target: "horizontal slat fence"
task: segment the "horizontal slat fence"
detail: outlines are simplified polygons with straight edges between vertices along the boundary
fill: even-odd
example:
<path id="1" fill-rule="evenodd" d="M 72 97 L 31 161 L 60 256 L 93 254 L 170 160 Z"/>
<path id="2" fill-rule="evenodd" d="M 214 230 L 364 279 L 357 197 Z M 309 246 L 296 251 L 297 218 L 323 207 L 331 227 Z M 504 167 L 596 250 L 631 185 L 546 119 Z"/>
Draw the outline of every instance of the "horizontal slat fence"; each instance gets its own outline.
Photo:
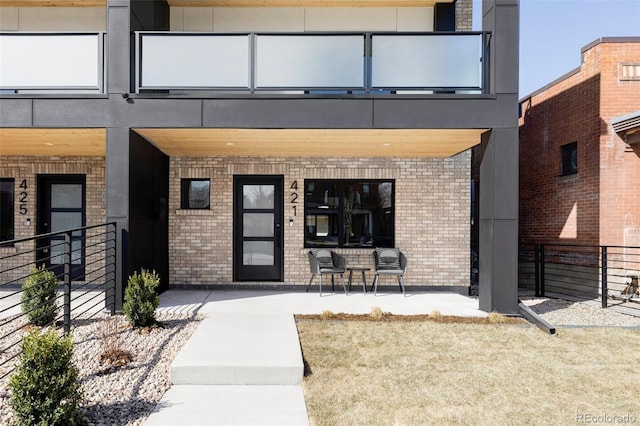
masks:
<path id="1" fill-rule="evenodd" d="M 521 289 L 533 289 L 538 297 L 550 294 L 572 300 L 599 300 L 603 308 L 614 306 L 627 313 L 640 315 L 640 247 L 622 246 L 602 246 L 546 244 L 520 246 L 519 259 L 519 285 Z"/>
<path id="2" fill-rule="evenodd" d="M 29 313 L 37 311 L 42 305 L 36 305 L 25 312 L 24 300 L 29 298 L 24 296 L 23 286 L 26 280 L 35 273 L 30 268 L 44 265 L 46 271 L 52 272 L 57 283 L 55 303 L 58 307 L 53 325 L 64 333 L 68 333 L 77 319 L 88 319 L 104 311 L 114 314 L 116 305 L 115 270 L 117 243 L 116 223 L 105 223 L 3 242 L 0 245 L 3 249 L 0 258 L 0 380 L 11 373 L 19 355 L 21 339 L 24 332 L 29 326 Z"/>

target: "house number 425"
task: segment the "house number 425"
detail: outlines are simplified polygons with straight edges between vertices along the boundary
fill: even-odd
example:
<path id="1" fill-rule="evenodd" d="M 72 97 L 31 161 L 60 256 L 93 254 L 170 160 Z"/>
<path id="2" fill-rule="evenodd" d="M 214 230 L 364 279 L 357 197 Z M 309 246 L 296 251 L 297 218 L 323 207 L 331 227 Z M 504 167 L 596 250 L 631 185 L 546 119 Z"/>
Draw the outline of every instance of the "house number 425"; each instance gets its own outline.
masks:
<path id="1" fill-rule="evenodd" d="M 27 205 L 28 199 L 28 195 L 27 190 L 28 188 L 26 179 L 23 179 L 19 186 L 21 190 L 19 193 L 19 211 L 20 215 L 26 215 L 28 212 Z"/>

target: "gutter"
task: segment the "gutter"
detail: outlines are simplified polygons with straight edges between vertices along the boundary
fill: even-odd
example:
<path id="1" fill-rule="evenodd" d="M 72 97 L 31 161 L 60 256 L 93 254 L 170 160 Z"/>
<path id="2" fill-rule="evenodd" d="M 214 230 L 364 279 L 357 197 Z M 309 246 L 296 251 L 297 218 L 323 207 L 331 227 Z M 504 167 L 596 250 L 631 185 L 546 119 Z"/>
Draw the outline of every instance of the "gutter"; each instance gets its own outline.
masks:
<path id="1" fill-rule="evenodd" d="M 518 308 L 522 315 L 529 321 L 535 324 L 539 328 L 551 335 L 554 335 L 556 332 L 556 328 L 545 320 L 522 302 L 523 301 L 518 300 Z"/>

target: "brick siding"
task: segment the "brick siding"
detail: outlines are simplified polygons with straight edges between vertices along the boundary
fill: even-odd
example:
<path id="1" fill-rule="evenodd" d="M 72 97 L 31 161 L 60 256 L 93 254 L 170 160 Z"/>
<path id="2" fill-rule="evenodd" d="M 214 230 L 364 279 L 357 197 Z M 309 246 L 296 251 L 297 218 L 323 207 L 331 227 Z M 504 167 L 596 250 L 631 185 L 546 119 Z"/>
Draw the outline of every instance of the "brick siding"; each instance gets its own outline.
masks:
<path id="1" fill-rule="evenodd" d="M 229 284 L 233 282 L 232 252 L 233 204 L 233 176 L 247 174 L 284 175 L 285 191 L 295 179 L 302 188 L 305 179 L 395 179 L 395 245 L 406 253 L 408 260 L 407 285 L 452 286 L 469 286 L 469 176 L 470 151 L 445 159 L 407 159 L 401 158 L 369 159 L 249 158 L 232 157 L 222 158 L 172 158 L 170 166 L 170 210 L 169 214 L 170 266 L 170 282 L 174 285 Z M 306 284 L 310 278 L 307 251 L 303 246 L 304 217 L 303 205 L 299 204 L 293 227 L 289 227 L 289 219 L 294 218 L 285 192 L 285 217 L 284 284 Z M 180 182 L 182 178 L 211 178 L 211 210 L 180 210 Z M 371 249 L 335 249 L 347 255 L 350 265 L 371 266 Z"/>
<path id="2" fill-rule="evenodd" d="M 456 31 L 472 31 L 472 17 L 473 7 L 472 0 L 457 0 L 455 5 L 456 11 Z"/>
<path id="3" fill-rule="evenodd" d="M 15 218 L 14 239 L 26 238 L 35 235 L 37 230 L 37 176 L 45 174 L 81 174 L 86 176 L 86 225 L 104 223 L 106 219 L 105 200 L 105 169 L 104 158 L 98 157 L 0 157 L 0 178 L 15 178 L 15 193 L 14 206 Z M 18 243 L 15 247 L 0 247 L 0 256 L 10 255 L 26 251 L 30 253 L 2 260 L 2 270 L 7 269 L 35 261 L 34 250 L 35 242 Z M 5 273 L 0 276 L 0 282 L 6 282 L 28 275 L 28 266 Z M 19 194 L 23 191 L 27 193 L 25 206 L 27 210 L 26 216 L 19 213 Z M 27 184 L 27 190 L 22 190 L 19 186 L 24 179 Z M 27 219 L 31 221 L 27 226 Z"/>

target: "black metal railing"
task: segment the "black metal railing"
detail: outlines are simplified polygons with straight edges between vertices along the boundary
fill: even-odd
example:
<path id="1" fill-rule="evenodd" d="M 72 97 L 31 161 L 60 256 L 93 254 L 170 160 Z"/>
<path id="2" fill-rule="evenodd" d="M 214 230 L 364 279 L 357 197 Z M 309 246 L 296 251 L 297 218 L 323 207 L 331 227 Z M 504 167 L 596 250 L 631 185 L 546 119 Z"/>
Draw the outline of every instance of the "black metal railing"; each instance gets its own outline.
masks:
<path id="1" fill-rule="evenodd" d="M 556 296 L 576 300 L 600 300 L 603 309 L 614 305 L 626 309 L 631 313 L 640 314 L 640 290 L 638 282 L 640 278 L 640 247 L 622 246 L 602 246 L 555 244 L 537 244 L 528 246 L 521 246 L 519 254 L 519 276 L 520 288 L 534 289 L 536 296 Z"/>
<path id="2" fill-rule="evenodd" d="M 8 241 L 0 243 L 0 327 L 0 380 L 10 374 L 19 352 L 23 328 L 29 324 L 29 316 L 44 306 L 37 304 L 29 309 L 24 307 L 39 296 L 25 297 L 24 283 L 28 278 L 38 274 L 32 267 L 36 266 L 50 272 L 57 280 L 55 302 L 57 307 L 53 325 L 65 333 L 71 330 L 74 320 L 81 318 L 88 319 L 106 310 L 113 315 L 116 309 L 116 283 L 115 274 L 117 235 L 115 223 L 105 223 Z M 37 321 L 38 317 L 30 320 Z"/>

